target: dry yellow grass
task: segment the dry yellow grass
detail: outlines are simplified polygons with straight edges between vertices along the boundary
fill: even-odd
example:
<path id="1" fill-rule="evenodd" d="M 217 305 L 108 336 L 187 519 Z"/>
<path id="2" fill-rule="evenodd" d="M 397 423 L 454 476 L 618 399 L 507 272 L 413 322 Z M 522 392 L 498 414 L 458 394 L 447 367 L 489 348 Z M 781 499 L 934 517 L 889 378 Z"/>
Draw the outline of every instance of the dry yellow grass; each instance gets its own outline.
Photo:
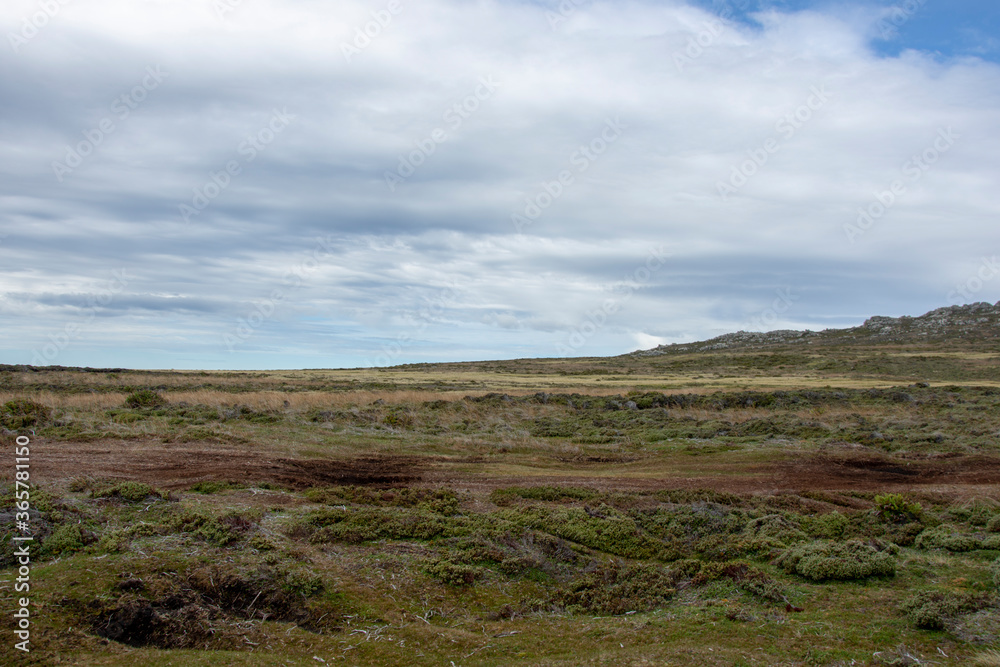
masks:
<path id="1" fill-rule="evenodd" d="M 991 649 L 977 654 L 972 659 L 972 665 L 979 667 L 1000 667 L 1000 650 Z"/>

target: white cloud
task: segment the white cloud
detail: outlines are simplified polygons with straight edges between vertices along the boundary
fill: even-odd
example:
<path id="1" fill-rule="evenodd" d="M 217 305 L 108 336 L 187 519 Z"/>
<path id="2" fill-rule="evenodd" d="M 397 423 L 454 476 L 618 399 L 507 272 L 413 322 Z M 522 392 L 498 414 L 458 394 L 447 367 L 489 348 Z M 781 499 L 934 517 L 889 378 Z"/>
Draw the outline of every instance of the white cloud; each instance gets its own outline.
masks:
<path id="1" fill-rule="evenodd" d="M 0 300 L 5 323 L 0 345 L 9 361 L 23 361 L 72 315 L 57 305 L 31 305 L 47 294 L 75 294 L 125 265 L 135 274 L 127 307 L 61 354 L 56 364 L 109 358 L 105 344 L 138 359 L 158 339 L 151 365 L 320 365 L 361 364 L 401 334 L 414 337 L 396 360 L 549 355 L 656 246 L 666 245 L 673 257 L 579 349 L 581 354 L 619 353 L 645 343 L 715 335 L 737 327 L 772 302 L 774 289 L 791 284 L 801 296 L 782 323 L 851 323 L 873 313 L 911 314 L 942 305 L 956 278 L 998 242 L 998 66 L 976 60 L 939 61 L 912 51 L 888 60 L 868 48 L 875 13 L 763 13 L 759 30 L 733 23 L 711 32 L 694 58 L 685 50 L 713 23 L 712 15 L 681 3 L 601 2 L 581 6 L 553 30 L 541 6 L 512 2 L 408 1 L 367 47 L 347 61 L 341 48 L 380 4 L 243 0 L 221 20 L 206 2 L 69 3 L 8 61 L 0 161 L 2 293 L 21 295 Z M 61 184 L 51 166 L 111 114 L 112 100 L 141 83 L 146 67 L 159 65 L 170 75 L 128 115 Z M 853 245 L 844 229 L 895 180 L 907 179 L 904 165 L 950 126 L 959 137 Z M 335 239 L 336 247 L 231 355 L 222 340 L 312 250 L 318 237 Z M 241 172 L 186 226 L 177 210 L 233 159 Z M 275 109 L 286 109 L 296 118 L 248 161 L 240 146 L 266 127 Z M 38 5 L 17 0 L 0 7 L 0 33 L 16 32 Z M 717 186 L 763 150 L 768 159 L 723 202 Z M 518 236 L 510 217 L 547 191 L 552 202 Z M 392 192 L 384 176 L 415 151 L 422 164 Z M 625 126 L 614 142 L 600 140 L 609 118 Z M 489 96 L 474 95 L 484 76 L 499 83 Z M 197 313 L 181 306 L 207 294 L 213 298 Z M 420 318 L 420 305 L 442 301 L 433 318 Z M 829 99 L 808 109 L 814 91 L 822 89 Z M 1000 299 L 992 283 L 979 296 Z M 552 198 L 562 171 L 571 177 Z"/>

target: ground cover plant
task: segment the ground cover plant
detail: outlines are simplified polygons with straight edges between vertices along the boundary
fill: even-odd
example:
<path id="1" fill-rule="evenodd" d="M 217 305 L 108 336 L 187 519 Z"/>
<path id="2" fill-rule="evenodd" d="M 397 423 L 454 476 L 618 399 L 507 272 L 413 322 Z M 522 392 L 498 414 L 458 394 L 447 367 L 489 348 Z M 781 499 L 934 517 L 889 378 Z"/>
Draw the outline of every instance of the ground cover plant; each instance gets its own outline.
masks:
<path id="1" fill-rule="evenodd" d="M 805 378 L 818 363 L 789 351 L 719 354 L 714 374 L 711 355 L 667 355 L 658 362 L 689 365 L 686 378 L 640 367 L 641 359 L 502 362 L 378 370 L 269 373 L 163 373 L 5 368 L 0 374 L 4 445 L 20 434 L 32 439 L 33 654 L 37 663 L 124 664 L 592 664 L 763 665 L 986 664 L 1000 637 L 1000 388 L 988 383 L 978 357 L 920 360 L 921 376 L 898 377 L 898 364 L 873 372 L 882 356 L 847 347 L 830 355 L 837 368 Z M 0 489 L 3 541 L 0 563 L 7 586 L 13 577 L 12 521 L 16 503 L 11 469 Z M 736 361 L 745 371 L 738 384 L 723 376 Z M 849 357 L 868 374 L 838 370 Z M 2 660 L 24 660 L 7 645 Z"/>

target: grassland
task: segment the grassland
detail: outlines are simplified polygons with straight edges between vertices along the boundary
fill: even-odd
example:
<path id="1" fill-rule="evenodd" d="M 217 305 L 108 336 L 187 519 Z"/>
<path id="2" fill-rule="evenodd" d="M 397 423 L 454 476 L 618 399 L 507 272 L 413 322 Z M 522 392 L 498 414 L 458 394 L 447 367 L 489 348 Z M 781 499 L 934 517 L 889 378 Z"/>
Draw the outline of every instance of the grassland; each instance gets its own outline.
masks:
<path id="1" fill-rule="evenodd" d="M 4 368 L 0 371 L 0 426 L 8 453 L 18 433 L 32 438 L 33 653 L 17 655 L 8 640 L 0 648 L 3 664 L 169 665 L 512 665 L 996 665 L 1000 636 L 1000 363 L 988 344 L 797 347 L 604 359 L 528 360 L 356 369 L 248 373 Z M 5 636 L 11 637 L 13 554 L 8 531 L 1 554 Z M 2 469 L 1 531 L 13 526 L 12 454 Z"/>

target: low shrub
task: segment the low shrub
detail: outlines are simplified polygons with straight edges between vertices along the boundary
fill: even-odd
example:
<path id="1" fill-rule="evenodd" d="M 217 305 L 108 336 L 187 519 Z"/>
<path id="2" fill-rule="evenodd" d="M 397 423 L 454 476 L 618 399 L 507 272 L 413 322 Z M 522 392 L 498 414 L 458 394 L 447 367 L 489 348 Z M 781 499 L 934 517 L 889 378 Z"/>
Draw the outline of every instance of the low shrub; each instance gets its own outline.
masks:
<path id="1" fill-rule="evenodd" d="M 65 524 L 60 526 L 50 535 L 45 539 L 40 550 L 43 555 L 54 557 L 71 554 L 81 550 L 86 546 L 96 541 L 96 537 L 88 531 L 83 530 L 79 524 Z"/>
<path id="2" fill-rule="evenodd" d="M 383 539 L 415 539 L 426 540 L 453 534 L 455 525 L 440 515 L 419 509 L 365 508 L 347 510 L 333 509 L 310 513 L 300 522 L 289 527 L 289 534 L 295 536 L 307 536 L 313 543 L 336 542 L 358 543 Z"/>
<path id="3" fill-rule="evenodd" d="M 994 585 L 1000 588 L 1000 558 L 999 558 L 993 562 L 990 569 Z"/>
<path id="4" fill-rule="evenodd" d="M 953 525 L 943 524 L 933 528 L 929 528 L 920 533 L 915 540 L 915 547 L 922 549 L 943 549 L 954 552 L 966 552 L 981 548 L 980 540 L 971 535 L 959 533 Z"/>
<path id="5" fill-rule="evenodd" d="M 749 595 L 773 602 L 782 602 L 787 600 L 782 588 L 779 583 L 755 566 L 741 561 L 702 563 L 695 573 L 690 566 L 686 564 L 677 571 L 692 573 L 691 586 L 698 586 L 722 579 L 727 579 L 731 581 L 741 590 Z"/>
<path id="6" fill-rule="evenodd" d="M 161 395 L 153 390 L 143 389 L 131 393 L 125 400 L 125 406 L 132 409 L 155 409 L 167 406 L 167 400 Z"/>
<path id="7" fill-rule="evenodd" d="M 893 553 L 899 551 L 895 545 L 869 544 L 856 539 L 843 542 L 822 541 L 805 544 L 788 550 L 777 559 L 776 564 L 789 573 L 794 573 L 814 581 L 837 580 L 855 580 L 878 576 L 894 576 L 896 564 Z"/>
<path id="8" fill-rule="evenodd" d="M 936 630 L 944 629 L 948 623 L 961 614 L 975 612 L 991 604 L 991 598 L 987 596 L 962 593 L 945 592 L 925 590 L 919 592 L 906 600 L 900 605 L 900 609 L 914 626 L 921 629 Z"/>
<path id="9" fill-rule="evenodd" d="M 519 499 L 555 502 L 563 502 L 575 500 L 589 500 L 598 496 L 598 492 L 588 488 L 574 487 L 535 486 L 537 487 L 509 487 L 494 490 L 491 494 L 490 501 L 499 506 L 508 506 Z"/>
<path id="10" fill-rule="evenodd" d="M 463 586 L 472 584 L 481 574 L 482 570 L 479 568 L 459 563 L 446 559 L 439 559 L 430 562 L 425 568 L 425 572 L 434 578 L 446 584 L 454 586 Z"/>
<path id="11" fill-rule="evenodd" d="M 847 517 L 839 512 L 835 511 L 829 513 L 806 517 L 804 521 L 804 527 L 806 532 L 812 537 L 828 539 L 834 539 L 843 537 L 848 531 L 851 525 Z"/>
<path id="12" fill-rule="evenodd" d="M 986 527 L 988 531 L 992 533 L 1000 533 L 1000 515 L 994 515 L 988 522 Z"/>
<path id="13" fill-rule="evenodd" d="M 661 566 L 648 564 L 625 565 L 614 562 L 597 568 L 575 580 L 565 589 L 558 591 L 554 600 L 569 611 L 583 611 L 594 613 L 618 615 L 630 612 L 645 611 L 665 605 L 676 594 L 676 578 L 673 572 Z"/>
<path id="14" fill-rule="evenodd" d="M 545 532 L 609 554 L 637 559 L 666 558 L 664 544 L 644 533 L 632 518 L 621 514 L 605 504 L 594 510 L 576 507 L 561 507 L 553 509 L 536 506 L 531 506 L 518 510 L 510 510 L 504 513 L 506 517 L 524 526 Z"/>
<path id="15" fill-rule="evenodd" d="M 29 399 L 13 399 L 0 406 L 0 427 L 13 431 L 44 425 L 50 421 L 52 415 L 48 407 Z"/>
<path id="16" fill-rule="evenodd" d="M 203 481 L 195 484 L 190 487 L 190 491 L 197 493 L 208 495 L 218 493 L 222 491 L 236 489 L 245 488 L 245 485 L 241 483 L 225 481 Z"/>
<path id="17" fill-rule="evenodd" d="M 162 499 L 167 499 L 168 494 L 157 490 L 147 484 L 133 481 L 124 481 L 109 486 L 93 489 L 89 495 L 93 498 L 115 498 L 131 502 L 140 502 L 151 496 L 156 496 Z"/>
<path id="18" fill-rule="evenodd" d="M 316 487 L 308 489 L 304 492 L 305 497 L 312 502 L 334 505 L 348 504 L 365 505 L 384 507 L 415 507 L 450 516 L 458 511 L 460 502 L 456 491 L 446 488 L 430 489 L 407 487 L 380 489 L 357 486 L 337 486 L 333 487 Z"/>
<path id="19" fill-rule="evenodd" d="M 874 509 L 881 518 L 896 523 L 908 523 L 921 515 L 922 509 L 920 503 L 910 503 L 902 494 L 894 493 L 888 493 L 875 496 L 874 501 Z"/>
<path id="20" fill-rule="evenodd" d="M 744 528 L 744 534 L 751 538 L 773 540 L 786 546 L 805 541 L 809 538 L 798 526 L 780 514 L 769 514 L 749 521 Z"/>

